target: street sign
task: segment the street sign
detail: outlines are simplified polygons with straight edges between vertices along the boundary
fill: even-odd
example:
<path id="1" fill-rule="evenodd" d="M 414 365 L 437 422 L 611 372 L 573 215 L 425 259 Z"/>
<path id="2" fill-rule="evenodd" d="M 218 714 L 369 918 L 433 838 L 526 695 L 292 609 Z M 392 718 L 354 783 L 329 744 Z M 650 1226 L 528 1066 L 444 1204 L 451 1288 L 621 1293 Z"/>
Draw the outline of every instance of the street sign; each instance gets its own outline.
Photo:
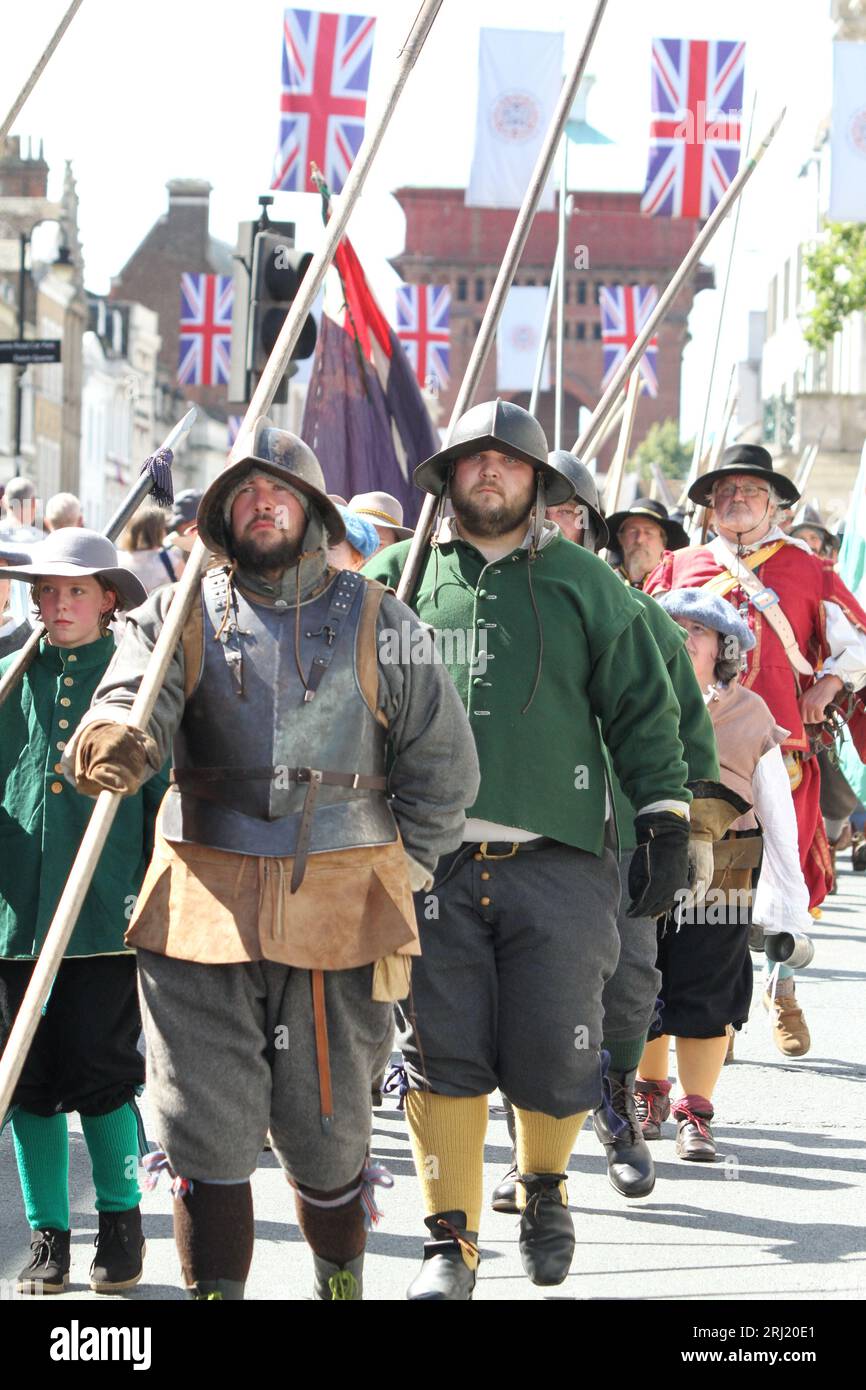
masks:
<path id="1" fill-rule="evenodd" d="M 36 363 L 59 363 L 61 359 L 61 340 L 51 339 L 35 339 L 33 340 L 0 340 L 0 364 L 26 365 Z"/>

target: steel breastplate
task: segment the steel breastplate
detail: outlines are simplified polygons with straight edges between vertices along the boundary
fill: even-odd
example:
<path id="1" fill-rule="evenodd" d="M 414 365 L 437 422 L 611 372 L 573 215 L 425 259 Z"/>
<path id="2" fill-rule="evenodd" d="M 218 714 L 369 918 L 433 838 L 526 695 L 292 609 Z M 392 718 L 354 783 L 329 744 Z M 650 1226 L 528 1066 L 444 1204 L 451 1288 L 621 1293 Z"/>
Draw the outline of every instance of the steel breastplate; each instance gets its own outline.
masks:
<path id="1" fill-rule="evenodd" d="M 174 743 L 174 774 L 196 788 L 172 786 L 163 806 L 162 832 L 168 840 L 198 843 L 238 853 L 279 856 L 294 855 L 307 788 L 281 774 L 280 770 L 307 767 L 370 776 L 385 774 L 386 731 L 373 715 L 362 694 L 356 665 L 356 647 L 365 583 L 358 575 L 342 571 L 322 593 L 300 606 L 299 653 L 304 682 L 295 661 L 295 607 L 278 608 L 252 602 L 219 571 L 202 581 L 204 663 L 198 685 L 188 700 Z M 323 785 L 318 791 L 308 852 L 312 853 L 390 843 L 397 838 L 396 825 L 384 792 Z M 229 773 L 211 782 L 195 780 L 195 769 L 224 768 Z M 324 668 L 314 698 L 309 700 L 307 687 L 316 662 Z M 274 768 L 274 777 L 244 777 L 245 770 Z"/>

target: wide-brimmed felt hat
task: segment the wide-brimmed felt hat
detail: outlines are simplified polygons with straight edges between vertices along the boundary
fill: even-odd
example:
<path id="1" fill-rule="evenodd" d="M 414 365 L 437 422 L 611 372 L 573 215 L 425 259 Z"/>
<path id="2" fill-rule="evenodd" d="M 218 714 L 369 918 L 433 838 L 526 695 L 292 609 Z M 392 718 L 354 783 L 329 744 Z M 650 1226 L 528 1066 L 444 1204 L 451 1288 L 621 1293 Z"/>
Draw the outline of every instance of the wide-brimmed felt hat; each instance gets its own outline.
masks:
<path id="1" fill-rule="evenodd" d="M 89 576 L 103 578 L 116 592 L 120 609 L 134 609 L 146 600 L 147 593 L 140 580 L 130 571 L 118 565 L 116 547 L 106 536 L 83 527 L 64 527 L 51 532 L 45 540 L 32 548 L 29 563 L 8 568 L 3 571 L 3 576 L 24 580 L 31 583 L 38 578 L 69 578 Z"/>
<path id="2" fill-rule="evenodd" d="M 689 537 L 680 522 L 670 516 L 666 507 L 658 500 L 646 498 L 637 498 L 628 509 L 611 514 L 607 519 L 608 530 L 612 538 L 616 540 L 619 529 L 628 517 L 643 517 L 656 523 L 664 532 L 668 549 L 675 550 L 689 546 Z"/>
<path id="3" fill-rule="evenodd" d="M 4 567 L 4 578 L 5 576 L 5 566 L 20 565 L 25 565 L 30 563 L 32 551 L 25 551 L 19 548 L 14 548 L 4 542 L 0 541 L 0 561 L 5 562 Z"/>
<path id="4" fill-rule="evenodd" d="M 657 595 L 658 602 L 673 618 L 682 618 L 696 622 L 725 636 L 735 639 L 741 652 L 749 651 L 756 646 L 756 637 L 734 607 L 721 596 L 707 592 L 706 588 L 687 587 L 673 590 Z"/>
<path id="5" fill-rule="evenodd" d="M 460 458 L 488 450 L 498 451 L 531 464 L 544 479 L 547 506 L 570 500 L 575 494 L 569 479 L 548 464 L 548 442 L 543 429 L 535 417 L 517 404 L 498 398 L 472 407 L 457 421 L 447 447 L 416 467 L 413 476 L 417 485 L 435 496 L 441 496 L 448 483 L 452 464 Z"/>
<path id="6" fill-rule="evenodd" d="M 794 482 L 783 474 L 774 470 L 772 458 L 768 450 L 759 445 L 747 444 L 736 444 L 726 449 L 717 468 L 698 477 L 688 490 L 688 498 L 700 506 L 710 505 L 710 494 L 716 482 L 732 475 L 747 475 L 762 478 L 774 487 L 789 506 L 800 499 L 800 494 Z"/>
<path id="7" fill-rule="evenodd" d="M 403 525 L 403 508 L 397 498 L 384 492 L 369 492 L 356 495 L 350 499 L 347 505 L 352 512 L 366 518 L 377 527 L 387 528 L 393 531 L 402 539 L 410 538 L 414 533 L 413 529 Z"/>
<path id="8" fill-rule="evenodd" d="M 589 512 L 594 522 L 596 531 L 596 549 L 602 549 L 608 547 L 610 539 L 607 523 L 600 510 L 600 501 L 596 482 L 588 467 L 574 454 L 568 451 L 560 449 L 551 452 L 548 456 L 549 464 L 563 474 L 572 484 L 575 500 L 584 505 Z"/>
<path id="9" fill-rule="evenodd" d="M 841 544 L 840 537 L 824 522 L 816 508 L 810 504 L 805 507 L 803 512 L 795 523 L 790 527 L 789 534 L 796 537 L 802 530 L 807 529 L 817 532 L 823 536 L 826 544 L 837 549 Z M 0 550 L 0 557 L 2 557 L 2 550 Z"/>
<path id="10" fill-rule="evenodd" d="M 252 472 L 267 473 L 284 481 L 309 500 L 325 524 L 330 545 L 334 545 L 345 538 L 345 529 L 339 512 L 327 494 L 323 472 L 312 449 L 297 436 L 288 431 L 277 428 L 267 417 L 258 417 L 253 428 L 250 454 L 226 468 L 207 488 L 200 501 L 197 514 L 199 537 L 209 550 L 224 554 L 229 552 L 231 540 L 226 528 L 224 509 L 229 494 Z"/>

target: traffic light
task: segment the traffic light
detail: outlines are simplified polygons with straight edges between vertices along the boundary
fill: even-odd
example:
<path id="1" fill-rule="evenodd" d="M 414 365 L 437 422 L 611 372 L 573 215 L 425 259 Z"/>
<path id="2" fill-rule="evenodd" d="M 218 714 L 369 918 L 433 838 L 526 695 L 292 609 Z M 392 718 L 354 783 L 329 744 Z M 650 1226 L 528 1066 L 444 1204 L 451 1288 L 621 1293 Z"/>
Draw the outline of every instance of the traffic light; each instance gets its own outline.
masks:
<path id="1" fill-rule="evenodd" d="M 312 257 L 311 253 L 294 250 L 290 239 L 278 231 L 268 229 L 257 232 L 253 252 L 252 279 L 253 290 L 251 309 L 251 354 L 250 369 L 259 374 L 263 371 Z M 316 324 L 312 316 L 308 314 L 292 356 L 293 361 L 307 359 L 314 351 L 316 340 Z"/>
<path id="2" fill-rule="evenodd" d="M 294 249 L 294 222 L 269 222 L 265 213 L 260 221 L 240 223 L 235 258 L 231 364 L 229 401 L 248 404 L 312 256 Z M 308 316 L 292 355 L 297 361 L 309 357 L 315 348 L 316 324 L 312 316 Z M 288 379 L 295 369 L 291 362 L 274 400 L 286 401 Z"/>

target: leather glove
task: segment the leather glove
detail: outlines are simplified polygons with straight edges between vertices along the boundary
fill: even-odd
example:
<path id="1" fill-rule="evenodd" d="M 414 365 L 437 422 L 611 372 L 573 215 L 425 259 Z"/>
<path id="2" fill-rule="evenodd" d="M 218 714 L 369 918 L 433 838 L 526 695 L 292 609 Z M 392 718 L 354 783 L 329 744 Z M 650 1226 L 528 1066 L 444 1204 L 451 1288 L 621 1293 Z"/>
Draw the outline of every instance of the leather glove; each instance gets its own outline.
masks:
<path id="1" fill-rule="evenodd" d="M 693 895 L 695 905 L 702 903 L 710 886 L 714 872 L 713 846 L 711 841 L 690 836 L 688 846 L 688 867 L 689 871 L 688 886 Z"/>
<path id="2" fill-rule="evenodd" d="M 108 721 L 90 723 L 79 735 L 75 750 L 75 778 L 77 790 L 94 797 L 104 790 L 129 794 L 137 792 L 148 772 L 159 765 L 155 740 L 136 727 Z"/>
<path id="3" fill-rule="evenodd" d="M 674 906 L 677 893 L 684 889 L 688 882 L 689 866 L 688 861 L 689 821 L 671 810 L 639 814 L 634 821 L 637 843 L 630 866 L 628 884 L 631 900 L 626 915 L 630 917 L 659 917 Z"/>

